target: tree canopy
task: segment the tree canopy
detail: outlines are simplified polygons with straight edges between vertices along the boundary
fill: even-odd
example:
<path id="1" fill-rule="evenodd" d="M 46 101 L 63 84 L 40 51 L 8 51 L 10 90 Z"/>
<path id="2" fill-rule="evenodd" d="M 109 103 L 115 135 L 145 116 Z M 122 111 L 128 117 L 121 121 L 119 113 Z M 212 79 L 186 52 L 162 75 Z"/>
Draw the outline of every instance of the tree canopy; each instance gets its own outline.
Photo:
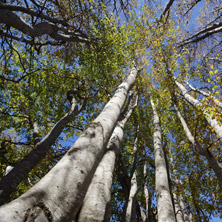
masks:
<path id="1" fill-rule="evenodd" d="M 8 216 L 6 212 L 19 209 L 17 221 L 33 221 L 44 216 L 36 213 L 37 208 L 41 209 L 48 221 L 181 221 L 219 221 L 222 216 L 222 150 L 222 97 L 221 60 L 222 2 L 217 0 L 162 1 L 158 0 L 135 1 L 125 0 L 102 1 L 98 0 L 21 0 L 0 0 L 0 57 L 0 114 L 1 118 L 0 131 L 0 205 L 0 217 L 9 218 L 15 217 L 13 213 Z M 64 192 L 55 191 L 59 187 Z M 40 194 L 44 191 L 49 196 Z"/>

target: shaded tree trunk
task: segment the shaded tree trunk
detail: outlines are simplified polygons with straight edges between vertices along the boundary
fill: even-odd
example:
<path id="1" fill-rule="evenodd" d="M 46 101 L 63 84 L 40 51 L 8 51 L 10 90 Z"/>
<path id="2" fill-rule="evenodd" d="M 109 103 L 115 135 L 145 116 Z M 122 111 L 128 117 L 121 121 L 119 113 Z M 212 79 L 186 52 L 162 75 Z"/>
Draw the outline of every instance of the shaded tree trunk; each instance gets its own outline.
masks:
<path id="1" fill-rule="evenodd" d="M 133 67 L 128 77 L 118 88 L 114 95 L 106 105 L 103 110 L 94 121 L 93 123 L 89 124 L 85 131 L 80 136 L 75 143 L 65 155 L 46 176 L 41 179 L 37 184 L 19 198 L 5 205 L 0 208 L 0 217 L 2 222 L 10 221 L 23 222 L 27 220 L 34 215 L 37 221 L 51 221 L 56 222 L 60 221 L 64 222 L 72 220 L 78 212 L 96 169 L 100 161 L 120 114 L 121 110 L 123 107 L 128 93 L 135 81 L 137 74 L 137 69 Z"/>
<path id="2" fill-rule="evenodd" d="M 137 134 L 134 142 L 133 155 L 132 173 L 131 174 L 131 183 L 129 195 L 127 204 L 126 213 L 125 221 L 128 222 L 132 222 L 136 221 L 136 206 L 137 190 L 137 186 L 136 169 L 137 154 L 138 148 L 138 133 L 139 129 L 137 127 Z"/>
<path id="3" fill-rule="evenodd" d="M 189 220 L 186 212 L 185 205 L 184 203 L 182 194 L 176 194 L 175 190 L 174 189 L 173 196 L 174 206 L 175 210 L 176 220 L 182 222 L 189 222 Z M 176 169 L 174 163 L 173 159 L 173 155 L 171 151 L 170 152 L 171 165 L 172 167 L 174 176 L 177 178 L 175 179 L 170 178 L 172 184 L 173 184 L 177 187 L 179 184 L 179 187 L 182 187 L 182 181 L 179 179 L 175 169 Z M 180 188 L 179 189 L 180 191 Z"/>
<path id="4" fill-rule="evenodd" d="M 174 105 L 174 107 L 180 120 L 183 127 L 186 135 L 188 139 L 192 144 L 194 149 L 194 151 L 203 156 L 205 156 L 208 162 L 210 167 L 213 169 L 216 176 L 221 187 L 222 185 L 222 169 L 217 161 L 213 155 L 210 151 L 209 149 L 204 149 L 199 143 L 193 136 L 190 131 L 185 121 L 176 105 Z"/>
<path id="5" fill-rule="evenodd" d="M 143 172 L 145 181 L 144 184 L 144 189 L 145 205 L 145 213 L 146 219 L 145 217 L 145 222 L 148 222 L 149 214 L 149 206 L 150 208 L 149 203 L 149 192 L 147 188 L 147 167 L 146 158 L 145 160 Z"/>
<path id="6" fill-rule="evenodd" d="M 189 220 L 185 207 L 184 201 L 182 195 L 179 195 L 179 202 L 182 212 L 184 221 L 187 222 L 189 222 Z"/>
<path id="7" fill-rule="evenodd" d="M 176 221 L 179 222 L 184 222 L 183 215 L 180 204 L 178 197 L 174 192 L 173 194 L 173 198 L 175 209 Z"/>
<path id="8" fill-rule="evenodd" d="M 175 218 L 174 210 L 171 196 L 169 188 L 169 182 L 167 172 L 167 168 L 163 150 L 162 139 L 160 123 L 159 117 L 156 110 L 153 100 L 151 98 L 151 103 L 153 111 L 154 119 L 154 144 L 155 160 L 155 164 L 156 172 L 155 170 L 156 190 L 157 203 L 158 217 L 158 221 L 161 222 L 169 222 L 176 221 Z"/>
<path id="9" fill-rule="evenodd" d="M 72 119 L 76 115 L 81 111 L 83 106 L 79 110 L 75 98 L 72 98 L 70 112 L 60 119 L 51 130 L 45 137 L 45 138 L 38 142 L 39 138 L 38 131 L 38 126 L 36 122 L 33 123 L 34 132 L 33 134 L 35 141 L 35 148 L 23 159 L 16 165 L 14 167 L 8 174 L 1 179 L 0 184 L 0 205 L 4 204 L 10 197 L 10 196 L 15 190 L 18 185 L 27 177 L 29 172 L 45 157 L 50 148 L 62 132 L 66 126 Z"/>
<path id="10" fill-rule="evenodd" d="M 151 199 L 151 194 L 148 189 L 147 187 L 148 183 L 147 170 L 147 168 L 146 153 L 144 149 L 144 157 L 145 159 L 143 171 L 144 176 L 144 180 L 145 180 L 143 189 L 144 189 L 145 206 L 145 217 L 144 221 L 147 222 L 151 222 L 153 221 L 152 217 L 153 219 L 153 214 L 151 206 L 152 198 Z"/>
<path id="11" fill-rule="evenodd" d="M 116 155 L 119 151 L 121 143 L 123 139 L 123 133 L 124 127 L 131 115 L 134 107 L 132 107 L 130 102 L 128 109 L 124 116 L 122 120 L 118 121 L 117 125 L 115 128 L 111 137 L 104 155 L 96 170 L 91 183 L 88 189 L 82 205 L 80 213 L 78 216 L 78 222 L 87 222 L 98 221 L 96 222 L 110 221 L 110 216 L 111 198 L 112 180 L 115 167 Z"/>

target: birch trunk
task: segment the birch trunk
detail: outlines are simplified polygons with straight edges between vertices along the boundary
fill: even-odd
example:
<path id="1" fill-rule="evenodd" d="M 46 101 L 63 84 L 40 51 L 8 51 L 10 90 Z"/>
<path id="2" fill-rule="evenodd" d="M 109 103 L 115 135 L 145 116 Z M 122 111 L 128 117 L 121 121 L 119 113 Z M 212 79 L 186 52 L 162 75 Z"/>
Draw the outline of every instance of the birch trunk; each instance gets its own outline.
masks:
<path id="1" fill-rule="evenodd" d="M 1 179 L 0 184 L 0 205 L 4 204 L 10 197 L 13 191 L 14 192 L 16 188 L 19 184 L 22 181 L 27 177 L 29 172 L 45 157 L 48 151 L 53 144 L 66 126 L 72 119 L 77 114 L 82 110 L 78 110 L 77 104 L 75 99 L 73 97 L 72 99 L 71 108 L 69 113 L 68 113 L 58 121 L 48 134 L 41 141 L 36 143 L 35 148 L 23 159 L 16 165 L 14 167 L 8 174 Z M 34 137 L 38 138 L 38 127 L 36 123 L 34 123 Z"/>
<path id="2" fill-rule="evenodd" d="M 184 222 L 183 215 L 180 204 L 178 197 L 175 193 L 173 193 L 173 197 L 175 209 L 176 219 L 177 222 Z"/>
<path id="3" fill-rule="evenodd" d="M 136 203 L 137 189 L 137 185 L 136 172 L 135 170 L 131 179 L 131 186 L 130 190 L 129 197 L 127 205 L 126 214 L 126 220 L 124 221 L 128 222 L 132 222 L 136 221 Z"/>
<path id="4" fill-rule="evenodd" d="M 124 118 L 120 121 L 118 121 L 117 125 L 114 130 L 107 147 L 107 149 L 101 161 L 98 166 L 94 175 L 91 183 L 88 189 L 82 205 L 80 213 L 78 217 L 78 222 L 97 222 L 110 221 L 110 213 L 108 212 L 111 204 L 111 195 L 112 183 L 113 175 L 115 167 L 116 155 L 119 151 L 121 142 L 122 142 L 124 132 L 123 131 L 126 123 L 131 116 L 133 107 L 128 110 L 128 111 Z"/>
<path id="5" fill-rule="evenodd" d="M 182 222 L 189 222 L 185 207 L 185 205 L 183 201 L 183 196 L 181 194 L 177 194 L 173 193 L 173 197 L 175 212 L 177 222 L 179 221 Z M 173 155 L 171 151 L 170 152 L 170 156 L 171 164 L 173 171 L 174 176 L 176 176 L 176 179 L 173 180 L 171 177 L 170 180 L 174 183 L 172 184 L 176 184 L 176 186 L 182 186 L 182 181 L 179 179 L 178 178 L 177 174 L 175 170 L 175 165 L 173 159 Z M 185 192 L 186 194 L 186 191 Z"/>
<path id="6" fill-rule="evenodd" d="M 210 151 L 209 149 L 204 149 L 195 139 L 191 133 L 185 121 L 176 105 L 174 105 L 174 107 L 180 120 L 186 135 L 188 139 L 192 144 L 194 149 L 194 151 L 203 156 L 205 156 L 209 164 L 209 165 L 213 170 L 219 182 L 220 186 L 222 186 L 222 169 L 217 161 L 213 155 Z"/>
<path id="7" fill-rule="evenodd" d="M 147 170 L 146 153 L 144 150 L 145 156 L 144 155 L 145 160 L 143 172 L 145 181 L 144 184 L 144 188 L 143 186 L 144 190 L 145 204 L 145 217 L 144 221 L 146 222 L 150 222 L 153 221 L 153 215 L 151 206 L 152 200 L 151 194 L 148 189 L 147 186 L 148 182 L 147 177 Z"/>
<path id="8" fill-rule="evenodd" d="M 147 222 L 149 217 L 149 206 L 150 208 L 149 203 L 149 192 L 147 188 L 147 165 L 146 160 L 145 160 L 143 172 L 145 181 L 144 184 L 144 189 L 145 205 L 145 214 L 146 216 L 145 221 Z"/>
<path id="9" fill-rule="evenodd" d="M 167 168 L 165 159 L 164 154 L 162 142 L 161 130 L 159 117 L 152 99 L 151 98 L 151 103 L 153 111 L 154 119 L 154 144 L 155 160 L 155 164 L 156 172 L 155 170 L 156 190 L 157 203 L 158 217 L 158 221 L 161 222 L 172 222 L 176 221 L 175 218 L 174 210 L 171 196 L 169 188 L 169 182 L 167 172 Z"/>
<path id="10" fill-rule="evenodd" d="M 136 169 L 137 154 L 138 144 L 138 130 L 137 128 L 137 133 L 136 138 L 134 142 L 134 146 L 133 153 L 134 154 L 133 158 L 132 171 L 131 180 L 131 184 L 130 189 L 129 196 L 127 204 L 125 221 L 128 222 L 132 222 L 136 221 L 136 206 L 137 190 L 137 186 Z"/>
<path id="11" fill-rule="evenodd" d="M 179 202 L 182 212 L 184 221 L 187 222 L 189 222 L 189 220 L 185 207 L 184 201 L 182 195 L 180 195 L 179 198 Z"/>
<path id="12" fill-rule="evenodd" d="M 5 205 L 0 208 L 0 217 L 2 222 L 23 222 L 35 218 L 36 221 L 45 221 L 62 222 L 71 221 L 75 216 L 83 202 L 84 197 L 97 167 L 105 150 L 109 139 L 116 124 L 126 99 L 128 93 L 135 81 L 137 73 L 137 69 L 133 67 L 128 77 L 118 88 L 114 95 L 97 118 L 88 126 L 75 143 L 60 161 L 56 164 L 54 168 L 33 187 L 19 198 Z"/>
<path id="13" fill-rule="evenodd" d="M 178 87 L 182 93 L 182 94 L 187 101 L 195 107 L 198 108 L 198 107 L 202 108 L 203 112 L 204 115 L 206 120 L 211 127 L 213 129 L 214 129 L 219 138 L 222 140 L 222 126 L 219 125 L 217 120 L 212 118 L 207 111 L 208 110 L 204 110 L 203 105 L 201 102 L 194 98 L 190 95 L 189 95 L 187 90 L 186 89 L 182 84 L 175 80 L 175 83 Z"/>

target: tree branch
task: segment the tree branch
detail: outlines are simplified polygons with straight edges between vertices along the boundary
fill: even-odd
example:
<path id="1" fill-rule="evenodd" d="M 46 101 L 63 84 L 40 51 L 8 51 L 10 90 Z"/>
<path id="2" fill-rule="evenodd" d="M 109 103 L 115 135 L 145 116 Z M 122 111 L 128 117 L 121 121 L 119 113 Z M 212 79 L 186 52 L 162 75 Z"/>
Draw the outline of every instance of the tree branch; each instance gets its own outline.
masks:
<path id="1" fill-rule="evenodd" d="M 53 23 L 49 22 L 42 22 L 32 26 L 28 23 L 21 17 L 14 13 L 8 10 L 6 10 L 0 9 L 0 23 L 7 24 L 5 25 L 10 26 L 20 31 L 24 34 L 28 35 L 32 37 L 39 37 L 44 35 L 47 34 L 53 39 L 58 41 L 75 42 L 80 42 L 87 43 L 90 41 L 85 37 L 87 36 L 83 34 L 78 31 L 76 32 L 72 32 L 62 27 L 60 27 Z"/>
<path id="2" fill-rule="evenodd" d="M 160 18 L 160 21 L 163 17 L 163 16 L 167 15 L 165 14 L 170 10 L 170 8 L 173 4 L 174 0 L 169 0 L 169 1 L 166 5 L 164 10 Z M 167 16 L 167 17 L 168 17 L 169 16 Z"/>
<path id="3" fill-rule="evenodd" d="M 191 43 L 195 43 L 208 37 L 214 34 L 222 31 L 222 22 L 220 22 L 215 24 L 214 24 L 196 33 L 190 37 L 182 41 L 180 46 L 184 46 Z"/>

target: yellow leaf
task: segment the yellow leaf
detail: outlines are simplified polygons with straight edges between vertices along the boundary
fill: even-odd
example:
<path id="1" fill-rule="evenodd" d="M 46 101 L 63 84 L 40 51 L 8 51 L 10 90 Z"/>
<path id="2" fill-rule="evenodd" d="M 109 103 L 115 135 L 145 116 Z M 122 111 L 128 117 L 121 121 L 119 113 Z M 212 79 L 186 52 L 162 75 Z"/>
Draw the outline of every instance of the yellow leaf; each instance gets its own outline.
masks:
<path id="1" fill-rule="evenodd" d="M 209 67 L 212 69 L 215 67 L 212 65 Z"/>
<path id="2" fill-rule="evenodd" d="M 212 76 L 214 73 L 215 72 L 211 71 L 208 73 Z"/>

